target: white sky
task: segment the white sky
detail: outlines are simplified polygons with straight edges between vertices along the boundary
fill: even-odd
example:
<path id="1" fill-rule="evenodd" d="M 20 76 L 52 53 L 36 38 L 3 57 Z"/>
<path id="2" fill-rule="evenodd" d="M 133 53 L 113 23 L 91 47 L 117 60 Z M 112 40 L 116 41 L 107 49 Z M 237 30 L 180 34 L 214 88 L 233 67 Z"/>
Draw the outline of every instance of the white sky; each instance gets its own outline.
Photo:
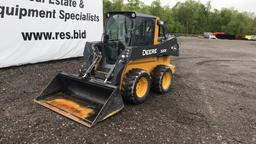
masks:
<path id="1" fill-rule="evenodd" d="M 256 13 L 256 0 L 210 0 L 211 1 L 212 8 L 220 9 L 223 8 L 230 8 L 232 7 L 240 11 L 245 11 L 252 12 Z M 168 5 L 172 7 L 173 6 L 178 2 L 183 2 L 186 0 L 160 0 L 163 6 L 164 5 Z M 140 0 L 142 1 L 146 4 L 152 4 L 150 3 L 154 0 Z M 208 0 L 200 0 L 201 2 L 205 4 Z"/>

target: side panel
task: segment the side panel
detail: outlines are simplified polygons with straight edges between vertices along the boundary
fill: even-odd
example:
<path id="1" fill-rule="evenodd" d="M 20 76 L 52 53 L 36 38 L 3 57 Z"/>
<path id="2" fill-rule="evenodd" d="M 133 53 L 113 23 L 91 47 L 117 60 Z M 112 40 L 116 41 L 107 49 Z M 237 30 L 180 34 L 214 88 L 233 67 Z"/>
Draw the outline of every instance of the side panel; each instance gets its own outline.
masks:
<path id="1" fill-rule="evenodd" d="M 150 74 L 155 67 L 159 65 L 166 65 L 170 67 L 173 73 L 177 72 L 176 71 L 176 67 L 175 66 L 171 64 L 171 56 L 179 56 L 179 46 L 176 38 L 174 37 L 170 37 L 169 39 L 162 43 L 155 46 L 154 45 L 150 46 L 140 46 L 130 47 L 131 53 L 129 54 L 129 58 L 127 63 L 120 64 L 118 65 L 116 70 L 115 71 L 115 76 L 112 80 L 112 84 L 117 85 L 115 84 L 119 85 L 122 84 L 122 81 L 126 73 L 130 71 L 131 69 L 138 68 L 146 70 L 149 74 Z"/>
<path id="2" fill-rule="evenodd" d="M 179 56 L 179 46 L 175 37 L 172 37 L 158 45 L 154 46 L 155 45 L 147 46 L 136 46 L 132 48 L 132 50 L 130 60 L 135 60 L 147 58 L 151 57 L 162 56 Z"/>

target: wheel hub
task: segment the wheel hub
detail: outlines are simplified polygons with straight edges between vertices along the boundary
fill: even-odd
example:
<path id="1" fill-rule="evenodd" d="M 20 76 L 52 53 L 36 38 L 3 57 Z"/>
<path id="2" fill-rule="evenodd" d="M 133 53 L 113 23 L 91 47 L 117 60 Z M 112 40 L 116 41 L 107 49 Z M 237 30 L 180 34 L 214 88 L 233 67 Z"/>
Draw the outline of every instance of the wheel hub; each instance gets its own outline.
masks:
<path id="1" fill-rule="evenodd" d="M 140 79 L 137 84 L 136 87 L 136 93 L 138 97 L 144 97 L 147 92 L 148 88 L 148 80 L 145 78 L 140 78 Z"/>

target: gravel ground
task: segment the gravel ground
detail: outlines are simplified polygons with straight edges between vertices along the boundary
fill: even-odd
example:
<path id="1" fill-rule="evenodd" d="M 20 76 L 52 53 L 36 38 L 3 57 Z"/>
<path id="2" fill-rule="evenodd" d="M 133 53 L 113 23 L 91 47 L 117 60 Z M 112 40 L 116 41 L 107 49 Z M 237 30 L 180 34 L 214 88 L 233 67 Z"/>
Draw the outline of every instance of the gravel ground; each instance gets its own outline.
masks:
<path id="1" fill-rule="evenodd" d="M 82 63 L 81 58 L 9 68 L 0 70 L 0 143 L 96 143 L 187 143 L 229 143 L 233 144 L 245 143 L 249 144 L 256 143 L 256 42 L 244 41 L 208 40 L 196 38 L 188 38 L 180 37 L 179 41 L 181 45 L 181 56 L 173 60 L 176 65 L 178 70 L 175 79 L 173 90 L 169 94 L 161 95 L 152 94 L 146 103 L 141 105 L 136 106 L 126 105 L 124 109 L 118 114 L 112 117 L 90 129 L 57 114 L 34 103 L 33 99 L 39 95 L 41 90 L 61 71 L 69 73 L 76 73 Z"/>

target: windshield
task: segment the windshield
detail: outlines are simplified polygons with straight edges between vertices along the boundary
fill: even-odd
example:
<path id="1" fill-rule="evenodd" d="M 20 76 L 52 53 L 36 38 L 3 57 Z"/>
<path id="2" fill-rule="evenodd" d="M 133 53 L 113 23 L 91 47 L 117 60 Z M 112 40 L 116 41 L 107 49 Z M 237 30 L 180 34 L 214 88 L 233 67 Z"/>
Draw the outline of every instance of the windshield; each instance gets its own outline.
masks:
<path id="1" fill-rule="evenodd" d="M 108 20 L 106 28 L 106 33 L 108 36 L 110 41 L 119 41 L 123 43 L 125 45 L 129 45 L 130 39 L 131 37 L 132 21 L 130 18 L 124 15 L 115 15 L 111 17 Z"/>

